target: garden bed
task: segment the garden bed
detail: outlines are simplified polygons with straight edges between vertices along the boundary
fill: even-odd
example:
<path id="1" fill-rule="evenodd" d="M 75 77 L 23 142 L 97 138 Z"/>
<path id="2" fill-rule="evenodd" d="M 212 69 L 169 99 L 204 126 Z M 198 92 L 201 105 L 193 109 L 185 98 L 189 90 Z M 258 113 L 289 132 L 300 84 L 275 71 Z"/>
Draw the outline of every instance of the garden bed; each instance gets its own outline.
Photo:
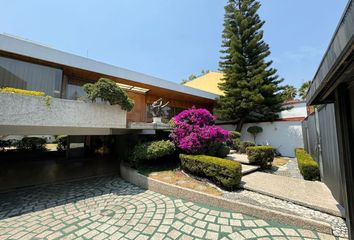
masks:
<path id="1" fill-rule="evenodd" d="M 138 172 L 144 175 L 144 176 L 170 184 L 171 184 L 185 188 L 194 190 L 199 192 L 203 192 L 212 195 L 217 196 L 221 196 L 223 193 L 215 186 L 210 183 L 206 180 L 199 180 L 192 177 L 185 173 L 179 169 L 179 161 L 166 161 L 158 164 L 150 165 L 142 165 L 138 166 Z"/>

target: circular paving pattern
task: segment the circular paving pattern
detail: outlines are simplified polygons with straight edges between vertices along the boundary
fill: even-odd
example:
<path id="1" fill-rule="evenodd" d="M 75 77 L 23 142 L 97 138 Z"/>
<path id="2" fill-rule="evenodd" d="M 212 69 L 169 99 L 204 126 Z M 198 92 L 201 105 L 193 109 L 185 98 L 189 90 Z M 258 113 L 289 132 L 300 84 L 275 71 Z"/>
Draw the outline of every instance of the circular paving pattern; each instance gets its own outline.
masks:
<path id="1" fill-rule="evenodd" d="M 201 205 L 162 195 L 151 191 L 147 191 L 126 182 L 118 178 L 96 178 L 88 180 L 48 186 L 0 194 L 0 239 L 150 239 L 253 239 L 257 238 L 262 239 L 290 238 L 303 239 L 330 239 L 330 236 L 307 230 L 297 228 L 255 218 L 241 214 Z"/>

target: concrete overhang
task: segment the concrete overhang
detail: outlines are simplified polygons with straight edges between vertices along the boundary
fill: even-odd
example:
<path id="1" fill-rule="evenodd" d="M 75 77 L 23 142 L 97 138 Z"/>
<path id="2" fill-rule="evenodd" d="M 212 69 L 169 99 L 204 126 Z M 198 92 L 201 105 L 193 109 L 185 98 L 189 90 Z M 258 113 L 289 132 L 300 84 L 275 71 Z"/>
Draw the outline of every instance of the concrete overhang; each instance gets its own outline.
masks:
<path id="1" fill-rule="evenodd" d="M 8 53 L 26 57 L 71 68 L 84 70 L 87 71 L 97 73 L 104 76 L 110 76 L 130 81 L 134 86 L 134 83 L 138 83 L 162 89 L 166 89 L 175 92 L 214 101 L 218 96 L 218 95 L 207 92 L 189 87 L 169 81 L 164 80 L 141 73 L 118 67 L 69 53 L 58 50 L 42 45 L 22 39 L 16 37 L 0 34 L 0 52 Z"/>
<path id="2" fill-rule="evenodd" d="M 353 0 L 350 0 L 348 3 L 340 21 L 333 36 L 329 46 L 323 58 L 317 71 L 307 94 L 307 105 L 311 105 L 330 102 L 332 101 L 330 97 L 336 87 L 341 82 L 346 81 L 348 73 L 348 66 L 352 66 L 354 58 L 353 56 L 354 50 L 354 5 Z"/>

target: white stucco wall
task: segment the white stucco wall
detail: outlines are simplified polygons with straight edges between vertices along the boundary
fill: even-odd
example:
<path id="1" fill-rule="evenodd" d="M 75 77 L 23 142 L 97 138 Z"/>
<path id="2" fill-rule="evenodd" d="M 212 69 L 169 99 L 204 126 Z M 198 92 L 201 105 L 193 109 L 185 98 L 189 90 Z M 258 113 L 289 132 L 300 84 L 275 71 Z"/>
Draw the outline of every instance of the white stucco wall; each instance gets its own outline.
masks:
<path id="1" fill-rule="evenodd" d="M 292 108 L 288 110 L 283 111 L 279 113 L 279 118 L 287 118 L 302 117 L 306 117 L 307 115 L 307 110 L 305 101 L 300 103 L 295 103 L 285 105 L 287 106 L 292 106 Z"/>
<path id="2" fill-rule="evenodd" d="M 254 141 L 253 136 L 246 130 L 251 126 L 259 126 L 263 128 L 263 132 L 257 135 L 256 140 L 256 144 L 261 145 L 270 145 L 277 149 L 284 156 L 294 157 L 294 149 L 298 147 L 303 147 L 302 128 L 300 121 L 280 121 L 278 122 L 273 122 L 251 123 L 245 124 L 242 129 L 241 134 L 242 134 L 241 139 L 243 141 Z"/>
<path id="3" fill-rule="evenodd" d="M 104 103 L 94 103 L 53 98 L 50 106 L 46 106 L 44 99 L 44 97 L 38 97 L 7 93 L 0 93 L 0 129 L 19 126 L 50 127 L 60 127 L 83 128 L 126 128 L 126 111 L 122 110 L 120 106 L 116 105 L 111 106 L 111 105 Z"/>
<path id="4" fill-rule="evenodd" d="M 256 140 L 256 144 L 261 145 L 270 145 L 277 149 L 283 156 L 294 157 L 294 149 L 298 147 L 303 147 L 302 128 L 300 121 L 275 121 L 277 122 L 272 122 L 250 123 L 244 124 L 241 133 L 242 134 L 241 139 L 243 141 L 254 141 L 253 136 L 246 131 L 251 126 L 259 126 L 263 128 L 263 132 L 257 135 Z M 230 131 L 234 131 L 237 125 L 229 124 L 219 126 Z"/>

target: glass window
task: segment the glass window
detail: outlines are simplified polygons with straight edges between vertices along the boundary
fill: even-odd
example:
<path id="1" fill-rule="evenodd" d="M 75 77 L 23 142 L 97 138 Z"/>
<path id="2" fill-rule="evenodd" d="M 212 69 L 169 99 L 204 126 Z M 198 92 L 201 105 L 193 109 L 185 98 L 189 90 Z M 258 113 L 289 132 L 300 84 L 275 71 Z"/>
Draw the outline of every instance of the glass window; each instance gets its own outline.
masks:
<path id="1" fill-rule="evenodd" d="M 43 92 L 47 95 L 60 98 L 60 93 L 62 78 L 62 70 L 45 66 L 40 65 L 17 60 L 3 57 L 0 57 L 0 87 L 10 87 Z"/>
<path id="2" fill-rule="evenodd" d="M 186 109 L 184 108 L 175 107 L 171 106 L 167 106 L 171 109 L 168 112 L 168 116 L 163 116 L 162 119 L 163 122 L 167 123 L 170 119 L 178 114 L 184 110 Z M 146 111 L 147 109 L 147 122 L 152 122 L 153 118 L 151 111 L 151 104 L 147 104 Z"/>
<path id="3" fill-rule="evenodd" d="M 67 85 L 67 89 L 66 98 L 72 100 L 78 100 L 78 99 L 83 97 L 87 95 L 86 94 L 83 89 L 82 86 L 88 82 L 81 81 L 83 80 L 74 79 L 70 78 Z"/>

